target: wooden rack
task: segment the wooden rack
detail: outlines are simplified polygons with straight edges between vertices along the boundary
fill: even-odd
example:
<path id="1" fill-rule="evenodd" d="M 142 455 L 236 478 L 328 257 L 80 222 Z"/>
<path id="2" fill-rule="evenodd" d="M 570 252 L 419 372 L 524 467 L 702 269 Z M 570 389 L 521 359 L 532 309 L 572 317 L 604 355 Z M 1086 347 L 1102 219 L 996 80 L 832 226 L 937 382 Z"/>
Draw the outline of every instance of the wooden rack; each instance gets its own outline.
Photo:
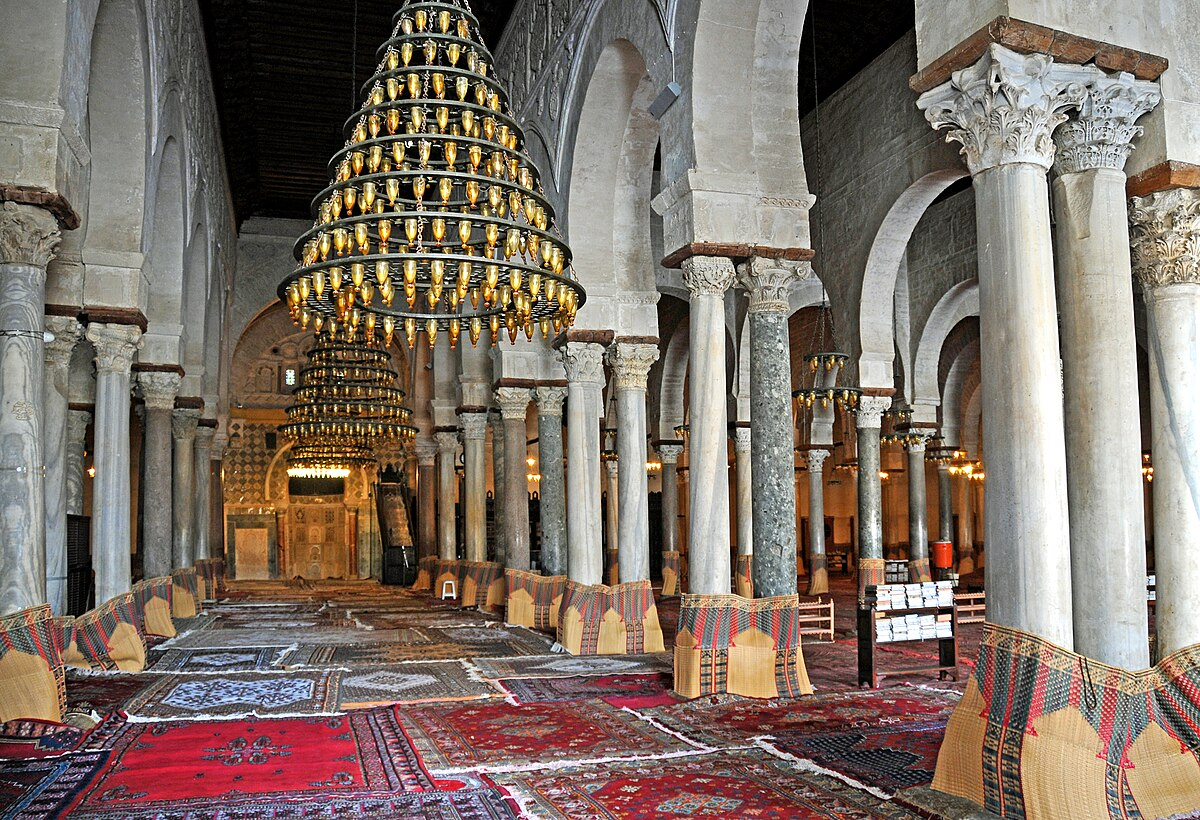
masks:
<path id="1" fill-rule="evenodd" d="M 957 634 L 958 624 L 956 607 L 952 605 L 927 607 L 878 610 L 877 605 L 877 586 L 866 586 L 864 598 L 860 601 L 857 616 L 858 646 L 858 682 L 860 687 L 878 688 L 879 680 L 885 677 L 937 673 L 939 678 L 943 680 L 948 676 L 958 680 L 957 655 Z M 888 642 L 898 644 L 915 643 L 933 640 L 938 640 L 938 663 L 934 665 L 924 665 L 879 671 L 876 662 L 876 612 L 885 612 L 889 615 L 902 615 L 915 614 L 928 615 L 949 614 L 951 618 L 951 636 L 947 638 L 912 639 Z"/>

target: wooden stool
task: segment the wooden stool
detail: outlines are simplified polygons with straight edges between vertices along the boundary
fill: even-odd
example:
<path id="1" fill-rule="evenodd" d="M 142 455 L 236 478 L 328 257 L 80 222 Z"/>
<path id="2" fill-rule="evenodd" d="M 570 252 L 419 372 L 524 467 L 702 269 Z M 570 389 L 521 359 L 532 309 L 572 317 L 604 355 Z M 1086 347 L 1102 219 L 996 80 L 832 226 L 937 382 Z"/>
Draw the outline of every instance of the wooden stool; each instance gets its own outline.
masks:
<path id="1" fill-rule="evenodd" d="M 452 579 L 447 579 L 442 582 L 441 600 L 454 599 L 458 598 L 456 586 L 456 581 Z"/>

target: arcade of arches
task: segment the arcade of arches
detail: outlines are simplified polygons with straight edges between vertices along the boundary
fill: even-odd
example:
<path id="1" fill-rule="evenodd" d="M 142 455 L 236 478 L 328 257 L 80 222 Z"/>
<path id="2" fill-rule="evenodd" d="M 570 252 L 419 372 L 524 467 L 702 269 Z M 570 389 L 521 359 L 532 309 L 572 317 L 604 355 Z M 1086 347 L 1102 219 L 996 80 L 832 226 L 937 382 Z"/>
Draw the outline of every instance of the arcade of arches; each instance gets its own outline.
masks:
<path id="1" fill-rule="evenodd" d="M 146 721 L 260 720 L 318 714 L 349 722 L 347 702 L 399 721 L 414 773 L 345 795 L 273 785 L 237 798 L 248 817 L 277 799 L 346 800 L 377 816 L 822 816 L 1182 817 L 1200 809 L 1200 72 L 1197 0 L 1099 5 L 1090 0 L 836 3 L 818 0 L 526 0 L 475 4 L 506 100 L 586 295 L 573 324 L 545 339 L 389 338 L 387 348 L 417 434 L 339 480 L 289 478 L 290 443 L 279 431 L 315 340 L 277 295 L 352 110 L 346 89 L 370 76 L 401 0 L 364 0 L 334 14 L 307 0 L 0 0 L 0 630 L 53 622 L 62 660 L 93 637 L 80 625 L 115 599 L 150 600 L 153 580 L 172 576 L 175 603 L 192 587 L 198 611 L 177 615 L 165 647 L 147 606 L 131 617 L 143 645 L 138 694 L 107 701 L 89 695 L 107 678 L 68 668 L 60 719 L 80 704 L 101 726 L 65 752 L 78 779 L 7 805 L 7 786 L 42 769 L 0 749 L 0 805 L 20 816 L 146 816 L 174 805 L 216 810 L 200 786 L 170 795 L 101 807 L 118 774 L 83 757 Z M 298 677 L 308 688 L 284 709 L 213 686 L 198 714 L 173 689 L 220 673 L 240 692 Z M 494 759 L 483 736 L 448 740 L 455 719 L 528 732 Z M 202 654 L 277 647 L 248 666 L 202 668 Z M 0 690 L 14 678 L 21 640 L 0 643 Z M 605 744 L 575 752 L 580 737 L 606 724 Z M 42 717 L 0 698 L 1 718 Z M 871 734 L 896 721 L 912 731 L 898 740 Z M 315 26 L 308 64 L 293 58 Z M 887 770 L 873 743 L 902 761 Z M 549 707 L 584 703 L 570 719 Z M 634 771 L 662 767 L 662 785 Z"/>

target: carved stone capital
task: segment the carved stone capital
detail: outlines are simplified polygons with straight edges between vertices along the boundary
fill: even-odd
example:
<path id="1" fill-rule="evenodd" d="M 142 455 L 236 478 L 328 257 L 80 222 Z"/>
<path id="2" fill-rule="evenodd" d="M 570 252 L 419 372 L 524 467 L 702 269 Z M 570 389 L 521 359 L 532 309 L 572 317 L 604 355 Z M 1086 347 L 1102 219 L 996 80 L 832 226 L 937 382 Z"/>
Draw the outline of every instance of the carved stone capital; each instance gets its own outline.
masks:
<path id="1" fill-rule="evenodd" d="M 526 417 L 528 406 L 531 400 L 531 392 L 530 388 L 506 387 L 500 387 L 495 390 L 495 401 L 499 408 L 502 419 L 507 420 L 519 420 L 524 421 Z"/>
<path id="2" fill-rule="evenodd" d="M 734 282 L 736 275 L 735 267 L 731 259 L 725 257 L 693 256 L 683 261 L 682 266 L 684 284 L 692 295 L 710 295 L 721 296 Z"/>
<path id="3" fill-rule="evenodd" d="M 463 441 L 485 441 L 488 418 L 488 414 L 483 412 L 477 413 L 464 413 L 460 415 L 460 426 L 462 433 Z"/>
<path id="4" fill-rule="evenodd" d="M 437 450 L 440 455 L 452 456 L 456 453 L 458 446 L 458 436 L 456 433 L 447 431 L 435 433 L 434 438 L 436 442 Z"/>
<path id="5" fill-rule="evenodd" d="M 178 373 L 172 372 L 142 371 L 138 374 L 137 379 L 141 394 L 148 409 L 163 410 L 173 410 L 174 402 L 179 390 L 182 379 Z"/>
<path id="6" fill-rule="evenodd" d="M 923 436 L 919 436 L 905 442 L 905 451 L 908 453 L 924 453 L 926 449 L 927 438 Z"/>
<path id="7" fill-rule="evenodd" d="M 608 362 L 613 371 L 616 390 L 646 390 L 649 370 L 659 357 L 658 345 L 618 342 L 610 347 L 607 352 Z"/>
<path id="8" fill-rule="evenodd" d="M 610 482 L 616 482 L 619 477 L 619 462 L 617 458 L 613 458 L 603 462 Z"/>
<path id="9" fill-rule="evenodd" d="M 73 317 L 53 315 L 45 317 L 45 329 L 55 337 L 45 345 L 45 363 L 47 368 L 51 370 L 65 370 L 69 368 L 71 357 L 78 342 L 82 335 L 82 325 Z"/>
<path id="10" fill-rule="evenodd" d="M 664 464 L 676 464 L 684 449 L 682 444 L 659 444 L 656 449 L 659 455 L 660 461 Z"/>
<path id="11" fill-rule="evenodd" d="M 201 411 L 195 409 L 183 408 L 174 410 L 172 417 L 172 425 L 173 437 L 178 441 L 192 441 L 196 435 Z"/>
<path id="12" fill-rule="evenodd" d="M 559 386 L 539 386 L 533 391 L 537 403 L 539 415 L 544 416 L 562 416 L 563 404 L 567 394 L 567 388 Z"/>
<path id="13" fill-rule="evenodd" d="M 807 451 L 806 455 L 807 465 L 810 472 L 818 472 L 823 469 L 823 465 L 830 454 L 829 450 L 819 449 L 813 449 Z"/>
<path id="14" fill-rule="evenodd" d="M 1182 283 L 1200 283 L 1200 189 L 1178 188 L 1131 199 L 1129 212 L 1133 275 L 1145 289 Z"/>
<path id="15" fill-rule="evenodd" d="M 197 428 L 195 436 L 195 446 L 198 452 L 202 452 L 211 451 L 213 441 L 216 430 L 210 427 L 204 426 Z"/>
<path id="16" fill-rule="evenodd" d="M 414 446 L 414 451 L 419 466 L 434 466 L 438 449 L 438 444 L 434 439 L 420 438 L 415 441 Z"/>
<path id="17" fill-rule="evenodd" d="M 91 413 L 81 410 L 68 410 L 67 424 L 68 442 L 77 442 L 82 446 L 86 436 L 86 430 L 92 419 Z"/>
<path id="18" fill-rule="evenodd" d="M 141 343 L 142 334 L 139 328 L 129 325 L 99 323 L 101 324 L 89 324 L 85 336 L 94 346 L 97 375 L 114 374 L 129 375 L 133 359 Z"/>
<path id="19" fill-rule="evenodd" d="M 811 267 L 805 263 L 759 257 L 754 257 L 739 267 L 739 284 L 749 292 L 749 313 L 772 312 L 781 312 L 786 314 L 790 309 L 788 294 L 792 286 L 810 275 Z"/>
<path id="20" fill-rule="evenodd" d="M 861 396 L 857 404 L 856 413 L 856 427 L 861 428 L 880 428 L 882 415 L 891 405 L 891 397 L 881 396 Z"/>
<path id="21" fill-rule="evenodd" d="M 1133 149 L 1132 140 L 1144 130 L 1135 124 L 1136 120 L 1156 107 L 1162 99 L 1158 83 L 1137 80 L 1130 73 L 1122 72 L 1113 76 L 1100 75 L 1088 85 L 1078 112 L 1056 129 L 1053 136 L 1056 145 L 1055 168 L 1059 175 L 1100 168 L 1123 170 L 1126 161 Z"/>
<path id="22" fill-rule="evenodd" d="M 731 437 L 733 441 L 735 453 L 740 454 L 750 453 L 752 440 L 752 429 L 749 427 L 740 427 L 734 427 L 731 431 Z"/>
<path id="23" fill-rule="evenodd" d="M 570 382 L 603 388 L 605 381 L 603 366 L 604 347 L 597 343 L 589 342 L 569 342 L 560 350 L 567 377 Z"/>
<path id="24" fill-rule="evenodd" d="M 61 231 L 56 217 L 47 210 L 34 206 L 5 201 L 0 204 L 0 264 L 22 264 L 45 269 L 61 241 Z"/>
<path id="25" fill-rule="evenodd" d="M 950 81 L 921 95 L 917 104 L 935 130 L 951 125 L 946 141 L 958 141 L 972 175 L 1006 164 L 1029 163 L 1049 169 L 1054 158 L 1053 130 L 1067 119 L 1066 110 L 1078 106 L 1085 96 L 1087 84 L 1100 72 L 1096 68 L 1055 63 L 1049 56 L 1038 54 L 1020 54 L 994 43 L 974 65 L 954 72 Z"/>

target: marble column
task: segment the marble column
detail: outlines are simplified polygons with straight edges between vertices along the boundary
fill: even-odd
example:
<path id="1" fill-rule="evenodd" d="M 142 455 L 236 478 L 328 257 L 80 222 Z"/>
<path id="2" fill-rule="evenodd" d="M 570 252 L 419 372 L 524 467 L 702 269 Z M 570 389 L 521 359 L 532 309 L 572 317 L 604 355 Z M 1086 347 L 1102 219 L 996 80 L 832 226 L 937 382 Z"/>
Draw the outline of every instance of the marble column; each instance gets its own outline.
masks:
<path id="1" fill-rule="evenodd" d="M 142 557 L 144 578 L 160 577 L 169 574 L 172 568 L 173 520 L 173 504 L 163 503 L 163 499 L 174 498 L 174 478 L 172 448 L 172 418 L 175 400 L 182 378 L 177 372 L 143 371 L 138 373 L 137 380 L 144 401 L 145 415 L 143 426 L 142 479 L 146 488 L 153 488 L 151 502 L 145 504 L 142 510 Z"/>
<path id="2" fill-rule="evenodd" d="M 460 415 L 465 468 L 462 491 L 464 510 L 465 547 L 464 552 L 465 560 L 479 562 L 488 560 L 486 517 L 486 436 L 488 421 L 488 412 L 465 412 Z M 497 534 L 501 530 L 497 516 Z M 497 511 L 501 505 L 496 503 Z M 496 558 L 500 558 L 499 549 Z"/>
<path id="3" fill-rule="evenodd" d="M 176 409 L 172 418 L 172 427 L 174 440 L 172 569 L 191 567 L 195 562 L 194 521 L 195 440 L 200 411 L 192 409 Z"/>
<path id="4" fill-rule="evenodd" d="M 433 440 L 423 438 L 416 442 L 418 505 L 417 540 L 417 552 L 418 558 L 437 555 L 437 500 L 438 490 L 436 460 L 437 446 Z"/>
<path id="5" fill-rule="evenodd" d="M 754 545 L 753 577 L 755 594 L 761 597 L 796 594 L 797 517 L 794 464 L 794 424 L 791 405 L 791 366 L 788 328 L 789 290 L 801 277 L 799 263 L 755 257 L 741 268 L 740 283 L 749 293 L 750 351 L 750 392 L 752 437 L 753 511 L 752 532 L 758 543 Z"/>
<path id="6" fill-rule="evenodd" d="M 506 471 L 503 484 L 504 496 L 498 499 L 498 507 L 503 506 L 505 510 L 504 520 L 505 567 L 521 570 L 530 570 L 530 534 L 528 484 L 526 477 L 527 467 L 526 418 L 531 396 L 529 388 L 501 387 L 496 390 L 495 401 L 499 408 L 504 427 L 504 464 Z"/>
<path id="7" fill-rule="evenodd" d="M 46 268 L 62 237 L 56 218 L 45 209 L 3 201 L 0 205 L 0 522 L 0 568 L 0 616 L 45 602 L 46 592 L 45 459 L 43 449 L 45 344 L 43 326 Z"/>
<path id="8" fill-rule="evenodd" d="M 658 344 L 624 342 L 619 340 L 608 350 L 608 360 L 613 373 L 618 431 L 616 442 L 619 492 L 618 511 L 619 579 L 621 583 L 650 579 L 648 488 L 646 468 L 647 458 L 646 407 L 647 379 L 650 368 L 659 358 Z"/>
<path id="9" fill-rule="evenodd" d="M 210 558 L 211 478 L 211 450 L 216 428 L 201 425 L 196 431 L 194 449 L 194 499 L 193 514 L 194 550 L 193 561 Z"/>
<path id="10" fill-rule="evenodd" d="M 662 466 L 661 474 L 662 496 L 662 553 L 679 552 L 678 538 L 679 496 L 677 464 L 683 449 L 682 443 L 660 443 L 656 446 Z"/>
<path id="11" fill-rule="evenodd" d="M 137 326 L 95 323 L 88 326 L 86 336 L 95 349 L 96 383 L 94 431 L 94 456 L 93 507 L 91 521 L 91 544 L 95 577 L 95 600 L 98 605 L 131 589 L 130 454 L 130 367 L 141 340 L 141 332 Z"/>
<path id="12" fill-rule="evenodd" d="M 538 460 L 541 477 L 540 488 L 540 510 L 542 537 L 539 565 L 546 575 L 562 575 L 566 573 L 566 537 L 565 475 L 563 468 L 563 445 L 562 422 L 563 402 L 567 394 L 566 386 L 537 386 L 535 393 L 538 410 Z"/>
<path id="13" fill-rule="evenodd" d="M 67 559 L 66 452 L 70 362 L 75 347 L 81 335 L 81 327 L 74 317 L 46 316 L 46 328 L 54 337 L 45 347 L 44 410 L 43 441 L 46 470 L 45 493 L 46 527 L 46 598 L 56 615 L 65 614 L 67 605 Z"/>
<path id="14" fill-rule="evenodd" d="M 1200 281 L 1200 259 L 1195 250 L 1200 241 L 1200 189 L 1179 188 L 1132 199 L 1130 213 L 1134 273 L 1142 287 L 1146 309 L 1150 378 L 1151 441 L 1154 475 L 1152 490 L 1155 552 L 1157 649 L 1159 658 L 1200 641 L 1200 491 L 1200 405 L 1195 401 L 1200 389 Z M 995 566 L 995 555 L 989 543 L 989 566 Z M 985 499 L 994 495 L 990 487 Z"/>
<path id="15" fill-rule="evenodd" d="M 567 572 L 570 579 L 579 583 L 596 585 L 603 582 L 603 546 L 601 538 L 600 481 L 600 418 L 602 414 L 602 391 L 605 384 L 603 365 L 604 346 L 591 342 L 567 342 L 561 352 L 568 381 L 567 396 Z"/>
<path id="16" fill-rule="evenodd" d="M 753 507 L 754 493 L 752 455 L 752 429 L 748 426 L 736 426 L 731 430 L 735 459 L 735 513 L 736 550 L 739 555 L 754 555 L 754 524 Z"/>
<path id="17" fill-rule="evenodd" d="M 228 433 L 219 429 L 213 436 L 210 469 L 210 518 L 207 524 L 209 528 L 209 548 L 210 558 L 225 559 L 225 539 L 226 535 L 225 522 L 224 498 L 223 458 L 228 445 Z"/>
<path id="18" fill-rule="evenodd" d="M 1137 81 L 1129 73 L 1107 77 L 1097 70 L 1079 112 L 1055 131 L 1057 177 L 1053 184 L 1056 231 L 1057 288 L 1062 349 L 1069 509 L 1075 650 L 1084 656 L 1131 670 L 1149 667 L 1148 613 L 1143 590 L 1146 562 L 1141 465 L 1141 434 L 1133 302 L 1124 162 L 1132 150 L 1131 140 L 1143 130 L 1133 122 L 1162 99 L 1156 83 Z"/>
<path id="19" fill-rule="evenodd" d="M 66 511 L 68 515 L 84 515 L 84 490 L 86 451 L 86 430 L 92 419 L 92 413 L 80 410 L 68 410 L 67 435 L 65 450 L 65 479 L 66 483 L 65 498 Z"/>
<path id="20" fill-rule="evenodd" d="M 456 517 L 456 486 L 455 463 L 458 447 L 458 438 L 455 432 L 444 431 L 434 434 L 438 450 L 438 558 L 451 561 L 457 557 Z"/>
<path id="21" fill-rule="evenodd" d="M 689 292 L 690 317 L 689 328 L 689 479 L 690 491 L 689 550 L 689 591 L 695 594 L 729 594 L 731 589 L 730 530 L 728 479 L 726 344 L 724 294 L 734 282 L 735 272 L 732 260 L 722 257 L 695 256 L 683 261 L 683 281 Z"/>
<path id="22" fill-rule="evenodd" d="M 605 545 L 605 583 L 616 583 L 619 576 L 619 483 L 619 464 L 614 458 L 603 462 L 606 475 L 606 487 L 607 487 L 605 512 L 606 516 L 605 529 L 608 539 Z"/>
<path id="23" fill-rule="evenodd" d="M 953 516 L 951 478 L 948 465 L 944 463 L 937 463 L 937 469 L 938 481 L 939 521 L 938 540 L 944 542 L 953 542 Z"/>
<path id="24" fill-rule="evenodd" d="M 505 502 L 506 492 L 506 463 L 507 449 L 505 436 L 506 432 L 503 418 L 498 409 L 488 413 L 492 436 L 493 498 L 493 524 L 494 560 L 502 564 L 506 564 L 507 546 L 507 510 Z M 484 557 L 476 560 L 488 560 Z"/>
<path id="25" fill-rule="evenodd" d="M 859 591 L 861 597 L 866 586 L 884 584 L 884 571 L 880 466 L 880 429 L 883 412 L 891 405 L 891 397 L 863 396 L 858 400 L 856 418 L 858 473 L 856 484 L 857 500 L 859 552 Z"/>
<path id="26" fill-rule="evenodd" d="M 924 436 L 906 443 L 908 490 L 909 553 L 909 577 L 912 582 L 932 581 L 930 563 L 927 512 L 927 502 L 925 464 L 926 442 Z"/>
<path id="27" fill-rule="evenodd" d="M 823 465 L 830 453 L 823 449 L 812 449 L 807 452 L 807 459 L 809 483 L 809 535 L 810 581 L 807 595 L 819 595 L 828 593 L 828 565 L 826 552 L 823 491 L 824 485 Z"/>
<path id="28" fill-rule="evenodd" d="M 979 279 L 984 430 L 984 451 L 989 455 L 984 515 L 987 560 L 988 619 L 992 622 L 1032 632 L 1069 649 L 1074 645 L 1063 401 L 1047 178 L 1054 152 L 1051 131 L 1066 119 L 1065 110 L 1079 105 L 1095 69 L 1056 63 L 1046 55 L 1022 55 L 993 43 L 977 63 L 954 74 L 953 80 L 922 95 L 917 103 L 934 127 L 952 126 L 947 138 L 961 143 L 975 190 Z"/>

